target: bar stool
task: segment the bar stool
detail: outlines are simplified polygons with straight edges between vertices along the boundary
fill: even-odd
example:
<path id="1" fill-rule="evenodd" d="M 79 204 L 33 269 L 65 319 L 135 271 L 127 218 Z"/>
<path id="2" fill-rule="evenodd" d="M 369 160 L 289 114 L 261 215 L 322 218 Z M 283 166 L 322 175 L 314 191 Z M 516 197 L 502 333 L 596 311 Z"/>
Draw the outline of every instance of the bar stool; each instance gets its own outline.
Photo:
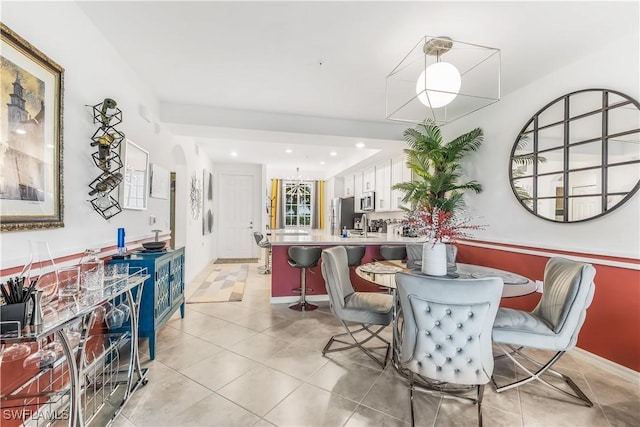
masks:
<path id="1" fill-rule="evenodd" d="M 365 246 L 360 245 L 358 246 L 345 246 L 347 254 L 348 260 L 348 267 L 354 267 L 360 265 L 363 258 L 365 254 L 366 250 Z"/>
<path id="2" fill-rule="evenodd" d="M 309 311 L 317 309 L 319 306 L 306 302 L 306 269 L 317 266 L 321 256 L 322 250 L 320 247 L 301 246 L 291 246 L 288 250 L 289 259 L 288 262 L 291 267 L 297 268 L 301 268 L 301 283 L 300 292 L 301 294 L 299 302 L 293 305 L 289 306 L 289 308 L 297 311 Z M 307 289 L 310 291 L 313 289 Z"/>
<path id="3" fill-rule="evenodd" d="M 270 259 L 270 255 L 272 246 L 268 239 L 263 239 L 264 237 L 262 233 L 258 232 L 254 232 L 254 238 L 256 242 L 259 247 L 265 249 L 265 255 L 264 253 L 265 262 L 264 266 L 258 267 L 259 271 L 259 274 L 270 274 L 271 272 Z"/>
<path id="4" fill-rule="evenodd" d="M 403 260 L 407 257 L 407 253 L 406 246 L 388 245 L 380 245 L 380 255 L 383 260 Z"/>

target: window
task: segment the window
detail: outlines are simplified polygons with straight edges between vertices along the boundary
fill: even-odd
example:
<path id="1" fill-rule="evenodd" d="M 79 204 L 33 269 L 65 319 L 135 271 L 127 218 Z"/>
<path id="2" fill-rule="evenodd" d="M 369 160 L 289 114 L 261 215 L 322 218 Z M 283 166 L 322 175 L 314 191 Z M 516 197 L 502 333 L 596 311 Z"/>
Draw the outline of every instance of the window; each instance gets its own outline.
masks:
<path id="1" fill-rule="evenodd" d="M 301 181 L 285 181 L 284 186 L 285 227 L 311 227 L 312 203 L 312 183 Z"/>

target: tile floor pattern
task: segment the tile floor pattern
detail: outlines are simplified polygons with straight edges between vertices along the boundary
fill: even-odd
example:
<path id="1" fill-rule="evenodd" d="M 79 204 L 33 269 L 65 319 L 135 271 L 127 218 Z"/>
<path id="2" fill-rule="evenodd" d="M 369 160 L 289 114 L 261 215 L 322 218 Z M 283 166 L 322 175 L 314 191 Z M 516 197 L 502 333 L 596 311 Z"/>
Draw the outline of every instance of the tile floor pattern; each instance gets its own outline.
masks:
<path id="1" fill-rule="evenodd" d="M 149 383 L 134 394 L 113 425 L 120 426 L 408 426 L 410 422 L 409 397 L 406 382 L 390 365 L 384 371 L 358 350 L 336 353 L 323 357 L 320 351 L 332 334 L 343 331 L 324 303 L 318 311 L 301 313 L 288 309 L 286 304 L 270 305 L 270 276 L 257 275 L 257 264 L 252 263 L 243 300 L 239 302 L 188 304 L 184 320 L 176 314 L 159 333 L 154 362 L 149 360 L 146 341 L 141 342 L 142 362 L 149 370 Z M 483 407 L 484 425 L 492 426 L 640 426 L 640 385 L 612 375 L 568 353 L 556 365 L 571 376 L 595 403 L 592 409 L 571 402 L 541 385 L 531 384 L 498 395 L 487 385 Z M 477 426 L 476 409 L 470 404 L 420 393 L 417 397 L 417 426 Z M 515 376 L 513 366 L 498 364 L 495 373 L 508 377 Z M 195 289 L 199 277 L 186 290 L 187 298 Z"/>

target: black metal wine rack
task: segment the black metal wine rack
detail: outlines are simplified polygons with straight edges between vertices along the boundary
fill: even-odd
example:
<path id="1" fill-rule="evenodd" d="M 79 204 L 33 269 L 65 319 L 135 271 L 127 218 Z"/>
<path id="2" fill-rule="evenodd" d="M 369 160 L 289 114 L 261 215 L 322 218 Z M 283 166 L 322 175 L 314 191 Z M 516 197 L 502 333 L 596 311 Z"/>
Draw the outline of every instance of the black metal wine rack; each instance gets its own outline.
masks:
<path id="1" fill-rule="evenodd" d="M 119 147 L 126 136 L 114 127 L 122 122 L 122 111 L 118 108 L 115 100 L 106 97 L 101 103 L 92 106 L 94 124 L 99 122 L 100 126 L 91 138 L 91 147 L 97 147 L 98 151 L 94 152 L 92 156 L 94 163 L 102 172 L 89 185 L 90 189 L 89 196 L 93 197 L 90 201 L 91 205 L 103 218 L 108 219 L 120 213 L 122 209 L 116 197 L 114 198 L 110 193 L 117 189 L 123 178 L 122 172 L 123 164 L 119 152 Z"/>

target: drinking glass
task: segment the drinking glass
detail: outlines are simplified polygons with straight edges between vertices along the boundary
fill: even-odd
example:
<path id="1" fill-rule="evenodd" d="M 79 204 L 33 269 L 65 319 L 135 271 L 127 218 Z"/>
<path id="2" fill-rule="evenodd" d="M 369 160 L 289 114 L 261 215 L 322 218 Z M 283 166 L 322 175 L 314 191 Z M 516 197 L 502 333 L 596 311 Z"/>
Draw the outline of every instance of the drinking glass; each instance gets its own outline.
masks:
<path id="1" fill-rule="evenodd" d="M 0 365 L 2 361 L 13 362 L 19 360 L 28 356 L 31 352 L 31 348 L 26 344 L 18 343 L 20 344 L 13 344 L 9 346 L 5 346 L 5 344 L 2 344 L 2 350 L 0 356 Z"/>
<path id="2" fill-rule="evenodd" d="M 116 329 L 122 327 L 125 320 L 125 313 L 117 307 L 113 307 L 106 313 L 105 320 L 106 326 L 110 329 Z"/>
<path id="3" fill-rule="evenodd" d="M 92 311 L 89 325 L 89 329 L 93 328 L 96 325 L 100 325 L 105 320 L 105 316 L 107 312 L 110 308 L 111 303 L 105 303 L 104 305 L 98 306 Z"/>
<path id="4" fill-rule="evenodd" d="M 125 280 L 128 276 L 129 272 L 129 263 L 116 263 L 114 264 L 107 264 L 105 267 L 105 280 L 106 286 L 115 286 L 120 287 L 126 284 Z"/>
<path id="5" fill-rule="evenodd" d="M 124 299 L 117 307 L 120 310 L 124 313 L 124 322 L 128 321 L 131 315 L 131 309 L 128 304 Z"/>
<path id="6" fill-rule="evenodd" d="M 76 265 L 74 266 L 69 266 L 58 268 L 58 297 L 62 302 L 77 301 L 77 297 L 80 289 L 80 267 Z"/>
<path id="7" fill-rule="evenodd" d="M 93 302 L 103 296 L 104 280 L 104 265 L 102 260 L 98 257 L 99 249 L 91 249 L 86 251 L 80 265 L 81 271 L 81 287 L 86 291 L 88 299 Z"/>
<path id="8" fill-rule="evenodd" d="M 46 344 L 46 338 L 38 342 L 38 351 L 30 355 L 24 360 L 23 365 L 23 369 L 40 369 L 45 368 L 53 364 L 57 357 L 56 352 L 52 350 L 45 348 Z"/>

